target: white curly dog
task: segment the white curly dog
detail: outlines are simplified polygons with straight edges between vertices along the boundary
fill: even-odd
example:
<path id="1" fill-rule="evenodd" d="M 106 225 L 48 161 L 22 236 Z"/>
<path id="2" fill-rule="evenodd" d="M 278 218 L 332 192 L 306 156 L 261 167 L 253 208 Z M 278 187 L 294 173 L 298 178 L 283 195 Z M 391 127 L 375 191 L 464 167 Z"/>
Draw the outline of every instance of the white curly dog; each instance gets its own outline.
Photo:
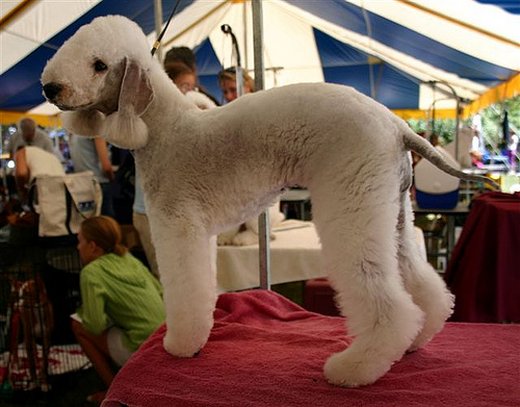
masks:
<path id="1" fill-rule="evenodd" d="M 422 259 L 415 241 L 409 190 L 413 177 L 408 151 L 412 149 L 451 175 L 467 179 L 476 179 L 449 167 L 427 141 L 413 133 L 405 123 L 380 104 L 348 87 L 326 84 L 299 84 L 247 95 L 223 107 L 202 111 L 181 94 L 163 71 L 159 62 L 151 57 L 147 40 L 138 25 L 121 16 L 100 17 L 81 28 L 57 52 L 47 64 L 42 75 L 44 94 L 49 101 L 68 113 L 65 125 L 78 134 L 102 134 L 113 145 L 135 150 L 135 161 L 140 172 L 164 293 L 167 315 L 164 348 L 177 357 L 191 357 L 205 345 L 212 328 L 216 294 L 216 272 L 211 237 L 258 214 L 274 200 L 283 188 L 296 184 L 308 187 L 312 197 L 313 218 L 322 243 L 324 266 L 337 293 L 337 302 L 346 318 L 349 334 L 355 338 L 347 349 L 333 355 L 325 362 L 324 373 L 329 382 L 344 386 L 358 386 L 374 382 L 408 351 L 421 347 L 440 331 L 452 310 L 453 298 L 431 266 Z"/>

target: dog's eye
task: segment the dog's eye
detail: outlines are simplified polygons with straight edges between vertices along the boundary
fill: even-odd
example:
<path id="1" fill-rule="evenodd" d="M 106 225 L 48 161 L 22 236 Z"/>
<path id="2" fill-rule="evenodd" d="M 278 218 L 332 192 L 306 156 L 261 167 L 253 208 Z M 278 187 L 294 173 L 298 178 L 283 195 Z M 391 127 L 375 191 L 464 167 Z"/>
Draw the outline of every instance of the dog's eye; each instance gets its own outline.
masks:
<path id="1" fill-rule="evenodd" d="M 94 63 L 94 68 L 96 72 L 100 72 L 104 71 L 108 69 L 107 65 L 102 61 L 100 60 L 96 60 Z"/>

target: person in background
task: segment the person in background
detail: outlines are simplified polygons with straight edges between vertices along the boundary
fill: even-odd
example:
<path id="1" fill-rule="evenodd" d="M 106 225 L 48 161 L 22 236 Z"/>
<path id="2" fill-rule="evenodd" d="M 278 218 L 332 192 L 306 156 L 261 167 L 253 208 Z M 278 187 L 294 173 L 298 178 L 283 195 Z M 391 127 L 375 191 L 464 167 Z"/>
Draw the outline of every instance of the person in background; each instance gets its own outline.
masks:
<path id="1" fill-rule="evenodd" d="M 511 129 L 509 132 L 509 137 L 507 146 L 507 150 L 509 163 L 509 172 L 516 172 L 517 162 L 517 152 L 519 144 L 519 137 L 514 130 Z"/>
<path id="2" fill-rule="evenodd" d="M 165 70 L 169 75 L 172 80 L 176 81 L 175 77 L 180 73 L 174 64 L 182 64 L 193 72 L 189 73 L 194 77 L 189 79 L 190 83 L 190 89 L 187 89 L 180 79 L 175 83 L 184 94 L 190 91 L 196 91 L 210 99 L 210 103 L 206 102 L 196 103 L 200 107 L 204 109 L 214 105 L 218 106 L 219 104 L 215 98 L 201 86 L 198 80 L 198 76 L 196 64 L 196 58 L 194 53 L 190 48 L 183 46 L 178 47 L 173 47 L 166 53 L 163 65 Z M 188 90 L 183 90 L 181 87 L 183 87 Z"/>
<path id="3" fill-rule="evenodd" d="M 122 244 L 122 236 L 119 224 L 112 218 L 105 216 L 96 216 L 83 221 L 78 236 L 78 249 L 83 268 L 80 274 L 80 287 L 82 303 L 76 314 L 72 314 L 72 329 L 80 345 L 106 386 L 109 387 L 115 374 L 114 364 L 119 367 L 125 364 L 132 354 L 165 320 L 165 313 L 161 287 L 158 281 L 141 262 L 134 257 Z M 100 392 L 89 396 L 88 401 L 101 402 L 106 392 Z"/>
<path id="4" fill-rule="evenodd" d="M 222 70 L 218 75 L 218 79 L 219 85 L 222 91 L 226 103 L 232 102 L 234 100 L 238 97 L 237 93 L 236 78 L 236 71 L 233 67 Z M 244 69 L 243 72 L 243 93 L 245 94 L 254 92 L 255 88 L 254 81 Z"/>
<path id="5" fill-rule="evenodd" d="M 50 153 L 54 153 L 54 147 L 51 138 L 42 130 L 37 127 L 36 122 L 31 118 L 27 117 L 21 119 L 18 125 L 18 130 L 12 137 L 9 144 L 8 149 L 11 157 L 14 158 L 15 153 L 19 150 L 20 147 L 29 146 L 33 146 L 38 147 Z"/>
<path id="6" fill-rule="evenodd" d="M 183 94 L 185 94 L 190 91 L 194 91 L 198 90 L 197 85 L 197 79 L 195 71 L 189 66 L 182 62 L 177 62 L 173 61 L 163 67 L 170 78 Z"/>
<path id="7" fill-rule="evenodd" d="M 484 168 L 483 159 L 483 153 L 482 153 L 484 149 L 481 145 L 481 139 L 479 135 L 478 131 L 473 128 L 470 129 L 473 133 L 469 154 L 471 159 L 472 166 L 479 168 Z"/>
<path id="8" fill-rule="evenodd" d="M 15 166 L 15 178 L 19 196 L 22 203 L 27 203 L 29 186 L 36 177 L 45 175 L 56 176 L 66 175 L 64 169 L 61 163 L 55 155 L 38 147 L 32 146 L 23 146 L 18 149 L 14 156 Z"/>
<path id="9" fill-rule="evenodd" d="M 111 162 L 107 142 L 101 137 L 92 138 L 78 135 L 71 135 L 70 142 L 70 153 L 75 172 L 92 171 L 95 177 L 101 186 L 103 198 L 102 203 L 101 214 L 113 217 L 115 217 L 112 194 L 112 182 L 114 179 L 114 173 Z"/>
<path id="10" fill-rule="evenodd" d="M 135 192 L 133 205 L 132 222 L 135 229 L 137 230 L 141 244 L 145 254 L 151 272 L 159 279 L 159 274 L 155 251 L 151 236 L 150 228 L 144 201 L 144 194 L 140 182 L 141 182 L 138 171 L 135 172 Z"/>
<path id="11" fill-rule="evenodd" d="M 135 179 L 135 191 L 133 209 L 132 221 L 134 228 L 138 231 L 139 238 L 151 271 L 157 277 L 159 277 L 158 268 L 155 251 L 152 241 L 148 218 L 146 213 L 143 190 L 140 184 L 140 179 L 139 174 L 136 170 Z M 170 62 L 166 63 L 164 69 L 172 81 L 179 89 L 184 94 L 196 90 L 196 74 L 192 67 L 188 65 L 183 61 L 172 60 L 172 57 L 170 53 Z M 183 46 L 181 49 L 185 54 Z"/>
<path id="12" fill-rule="evenodd" d="M 192 51 L 186 47 L 176 47 L 169 50 L 165 57 L 164 66 L 165 71 L 182 93 L 192 100 L 199 108 L 204 109 L 215 107 L 216 105 L 211 97 L 198 89 L 195 62 L 195 57 Z M 132 222 L 134 227 L 137 231 L 151 271 L 155 276 L 159 277 L 159 273 L 154 246 L 152 242 L 150 228 L 145 206 L 143 190 L 140 184 L 140 178 L 139 173 L 136 169 L 135 176 L 135 189 L 132 218 Z"/>
<path id="13" fill-rule="evenodd" d="M 167 71 L 166 66 L 172 63 L 182 63 L 189 67 L 196 75 L 196 59 L 195 55 L 192 50 L 188 47 L 184 46 L 170 48 L 166 54 L 164 59 L 164 63 L 165 71 Z"/>
<path id="14" fill-rule="evenodd" d="M 165 71 L 173 82 L 183 94 L 196 90 L 196 85 L 197 81 L 195 67 L 195 58 L 193 52 L 188 47 L 174 47 L 168 51 L 165 57 L 164 64 Z M 135 189 L 133 206 L 132 221 L 134 228 L 138 231 L 139 238 L 151 271 L 157 277 L 159 277 L 158 267 L 156 258 L 155 249 L 152 241 L 148 218 L 146 212 L 143 189 L 140 184 L 140 177 L 137 169 L 135 172 Z"/>

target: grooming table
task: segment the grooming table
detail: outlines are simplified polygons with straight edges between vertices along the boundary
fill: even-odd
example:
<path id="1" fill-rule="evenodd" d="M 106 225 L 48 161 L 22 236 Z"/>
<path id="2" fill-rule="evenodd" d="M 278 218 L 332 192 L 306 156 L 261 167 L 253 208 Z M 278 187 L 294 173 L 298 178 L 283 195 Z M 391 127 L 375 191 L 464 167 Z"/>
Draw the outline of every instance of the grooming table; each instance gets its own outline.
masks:
<path id="1" fill-rule="evenodd" d="M 345 336 L 344 318 L 330 317 L 307 311 L 274 292 L 263 290 L 251 290 L 238 293 L 225 293 L 220 295 L 215 313 L 215 324 L 208 342 L 197 357 L 184 359 L 176 358 L 166 353 L 162 345 L 165 330 L 162 326 L 149 338 L 118 373 L 108 392 L 103 407 L 118 407 L 122 405 L 145 407 L 195 406 L 258 407 L 287 406 L 327 406 L 378 407 L 399 406 L 518 407 L 520 403 L 520 389 L 518 383 L 520 360 L 520 325 L 448 323 L 442 332 L 421 350 L 404 356 L 389 372 L 373 385 L 352 389 L 337 387 L 328 384 L 322 373 L 323 363 L 330 354 L 344 349 L 352 341 Z"/>

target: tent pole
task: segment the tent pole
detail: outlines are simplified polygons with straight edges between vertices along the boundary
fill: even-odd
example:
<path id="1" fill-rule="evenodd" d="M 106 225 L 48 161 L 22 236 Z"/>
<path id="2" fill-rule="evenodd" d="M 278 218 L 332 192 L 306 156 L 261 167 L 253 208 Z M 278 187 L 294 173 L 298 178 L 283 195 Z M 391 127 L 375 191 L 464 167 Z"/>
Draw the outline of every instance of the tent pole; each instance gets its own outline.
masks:
<path id="1" fill-rule="evenodd" d="M 243 64 L 244 68 L 247 72 L 249 68 L 248 63 L 249 65 L 248 44 L 248 22 L 247 15 L 248 3 L 244 1 L 243 6 L 242 14 L 243 24 L 243 43 L 244 45 L 243 50 L 243 54 L 244 58 L 243 59 L 244 63 Z"/>
<path id="2" fill-rule="evenodd" d="M 263 49 L 263 32 L 262 21 L 263 17 L 262 12 L 262 4 L 261 0 L 252 0 L 252 10 L 253 32 L 254 56 L 255 87 L 256 91 L 264 89 L 264 72 Z"/>
<path id="3" fill-rule="evenodd" d="M 159 37 L 161 32 L 163 20 L 162 1 L 160 0 L 154 0 L 154 12 L 155 22 L 156 40 Z M 162 56 L 163 56 L 161 47 L 160 46 L 157 50 L 156 55 L 159 61 L 162 61 Z"/>
<path id="4" fill-rule="evenodd" d="M 252 0 L 253 39 L 254 48 L 255 90 L 260 91 L 264 89 L 264 72 L 263 53 L 262 4 L 261 0 Z M 260 288 L 269 290 L 271 285 L 270 255 L 269 246 L 269 219 L 268 212 L 266 211 L 259 215 L 259 244 Z M 258 159 L 262 159 L 260 156 Z"/>

